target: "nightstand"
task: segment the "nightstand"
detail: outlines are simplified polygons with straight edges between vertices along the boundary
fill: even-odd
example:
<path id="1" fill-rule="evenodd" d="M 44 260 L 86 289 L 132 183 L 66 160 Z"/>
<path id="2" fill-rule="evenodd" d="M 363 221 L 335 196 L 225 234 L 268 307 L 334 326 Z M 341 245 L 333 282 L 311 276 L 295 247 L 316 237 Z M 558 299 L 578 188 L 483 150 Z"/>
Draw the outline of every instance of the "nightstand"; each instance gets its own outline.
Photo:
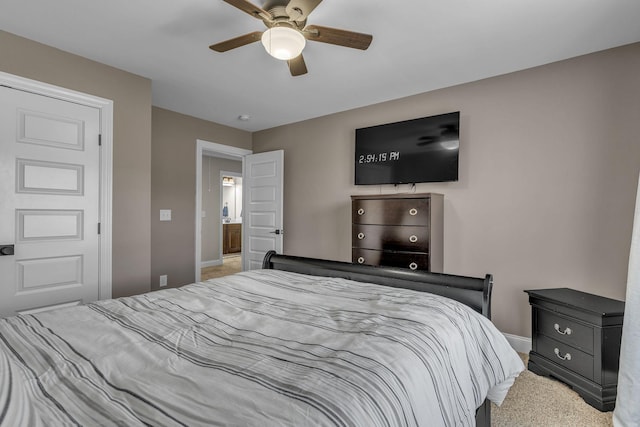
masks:
<path id="1" fill-rule="evenodd" d="M 624 309 L 624 302 L 566 288 L 527 290 L 532 310 L 532 350 L 529 356 L 528 369 L 536 374 L 557 379 L 571 387 L 590 405 L 601 411 L 614 410 L 617 391 L 617 381 Z"/>

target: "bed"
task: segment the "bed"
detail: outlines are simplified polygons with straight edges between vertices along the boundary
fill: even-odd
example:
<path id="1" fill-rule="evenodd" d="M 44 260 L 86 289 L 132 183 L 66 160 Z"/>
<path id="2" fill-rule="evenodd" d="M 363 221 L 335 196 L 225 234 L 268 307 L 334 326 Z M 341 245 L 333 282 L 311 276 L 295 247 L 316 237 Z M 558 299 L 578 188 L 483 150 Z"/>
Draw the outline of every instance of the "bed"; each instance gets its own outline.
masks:
<path id="1" fill-rule="evenodd" d="M 377 267 L 267 253 L 261 269 L 175 288 L 43 313 L 0 319 L 0 426 L 112 425 L 117 426 L 417 426 L 490 425 L 490 401 L 500 404 L 517 375 L 525 368 L 521 360 L 489 320 L 492 277 L 474 278 Z"/>

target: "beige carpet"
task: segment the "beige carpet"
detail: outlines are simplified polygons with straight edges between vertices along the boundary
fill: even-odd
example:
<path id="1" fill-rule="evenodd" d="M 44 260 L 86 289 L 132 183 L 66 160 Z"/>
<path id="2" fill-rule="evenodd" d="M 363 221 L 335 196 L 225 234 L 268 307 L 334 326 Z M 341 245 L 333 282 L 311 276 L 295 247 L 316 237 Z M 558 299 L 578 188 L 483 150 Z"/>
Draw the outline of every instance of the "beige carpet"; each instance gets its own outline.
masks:
<path id="1" fill-rule="evenodd" d="M 241 254 L 235 255 L 228 255 L 223 257 L 223 264 L 219 266 L 208 267 L 201 269 L 201 280 L 206 280 L 217 277 L 220 277 L 236 273 L 242 271 L 241 260 Z"/>
<path id="2" fill-rule="evenodd" d="M 492 404 L 492 426 L 509 427 L 589 427 L 612 426 L 612 412 L 601 412 L 587 404 L 579 395 L 561 382 L 536 375 L 526 369 L 516 380 L 501 408 Z M 520 354 L 526 364 L 528 355 Z"/>

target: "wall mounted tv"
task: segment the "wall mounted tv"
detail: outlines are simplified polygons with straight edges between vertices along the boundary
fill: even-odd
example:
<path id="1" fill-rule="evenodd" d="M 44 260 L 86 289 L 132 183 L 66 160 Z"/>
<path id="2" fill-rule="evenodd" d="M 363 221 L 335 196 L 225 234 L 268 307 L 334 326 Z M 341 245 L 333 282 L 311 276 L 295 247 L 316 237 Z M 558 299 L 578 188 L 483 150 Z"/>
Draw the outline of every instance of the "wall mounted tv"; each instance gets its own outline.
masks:
<path id="1" fill-rule="evenodd" d="M 356 129 L 355 140 L 355 185 L 399 184 L 458 181 L 459 133 L 459 111 L 445 114 L 363 128 Z"/>

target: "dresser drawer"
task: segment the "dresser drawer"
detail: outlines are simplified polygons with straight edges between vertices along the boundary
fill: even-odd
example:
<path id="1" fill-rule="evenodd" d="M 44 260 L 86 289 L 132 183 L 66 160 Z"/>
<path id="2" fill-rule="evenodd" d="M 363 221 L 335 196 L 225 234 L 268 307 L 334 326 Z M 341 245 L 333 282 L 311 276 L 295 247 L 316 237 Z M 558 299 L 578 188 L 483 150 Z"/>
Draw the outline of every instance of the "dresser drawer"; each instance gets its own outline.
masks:
<path id="1" fill-rule="evenodd" d="M 387 251 L 353 248 L 352 251 L 352 263 L 371 265 L 378 265 L 403 268 L 407 268 L 415 270 L 429 270 L 429 254 L 405 252 L 391 252 Z"/>
<path id="2" fill-rule="evenodd" d="M 352 222 L 355 224 L 378 224 L 401 225 L 425 225 L 429 224 L 429 199 L 423 198 L 419 199 L 372 199 L 354 200 L 352 204 Z"/>
<path id="3" fill-rule="evenodd" d="M 536 344 L 538 353 L 542 356 L 590 380 L 594 380 L 594 360 L 593 356 L 579 350 L 564 343 L 547 337 L 543 335 L 538 335 Z"/>
<path id="4" fill-rule="evenodd" d="M 428 227 L 412 226 L 372 225 L 354 224 L 352 227 L 352 246 L 358 248 L 363 248 L 381 250 L 429 252 L 429 231 Z"/>
<path id="5" fill-rule="evenodd" d="M 586 326 L 571 319 L 546 310 L 534 308 L 537 321 L 537 333 L 542 334 L 566 344 L 579 349 L 589 354 L 594 354 L 594 331 L 593 327 Z"/>

